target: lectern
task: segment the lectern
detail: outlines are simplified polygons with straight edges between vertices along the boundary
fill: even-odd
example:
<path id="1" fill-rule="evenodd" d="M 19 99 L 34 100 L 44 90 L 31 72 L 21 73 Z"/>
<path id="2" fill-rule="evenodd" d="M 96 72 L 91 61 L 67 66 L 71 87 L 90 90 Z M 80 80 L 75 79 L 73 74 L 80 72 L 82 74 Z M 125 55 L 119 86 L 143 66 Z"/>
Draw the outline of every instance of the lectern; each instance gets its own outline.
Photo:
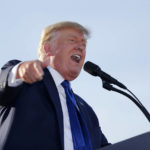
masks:
<path id="1" fill-rule="evenodd" d="M 97 150 L 150 150 L 150 132 L 146 132 L 148 133 L 145 133 L 141 135 L 136 136 L 132 138 L 126 140 L 112 145 L 102 148 L 101 148 Z"/>

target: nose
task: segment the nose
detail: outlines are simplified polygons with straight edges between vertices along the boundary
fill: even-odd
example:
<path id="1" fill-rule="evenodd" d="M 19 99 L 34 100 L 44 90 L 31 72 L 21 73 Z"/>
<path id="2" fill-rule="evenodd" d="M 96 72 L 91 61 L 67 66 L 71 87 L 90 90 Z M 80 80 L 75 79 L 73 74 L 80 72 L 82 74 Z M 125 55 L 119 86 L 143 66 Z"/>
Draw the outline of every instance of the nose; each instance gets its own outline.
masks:
<path id="1" fill-rule="evenodd" d="M 77 50 L 84 51 L 86 47 L 85 44 L 81 43 L 78 43 L 75 48 Z"/>

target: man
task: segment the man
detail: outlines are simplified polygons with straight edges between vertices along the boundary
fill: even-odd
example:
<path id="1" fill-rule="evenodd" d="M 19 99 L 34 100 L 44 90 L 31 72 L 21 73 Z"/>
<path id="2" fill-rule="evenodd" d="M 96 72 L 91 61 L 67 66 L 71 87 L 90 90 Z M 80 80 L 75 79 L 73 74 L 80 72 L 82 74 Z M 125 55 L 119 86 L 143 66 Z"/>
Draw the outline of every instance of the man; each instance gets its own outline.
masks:
<path id="1" fill-rule="evenodd" d="M 68 81 L 74 80 L 79 74 L 83 65 L 86 53 L 86 45 L 89 34 L 88 30 L 79 24 L 74 22 L 61 22 L 49 26 L 43 30 L 38 52 L 39 60 L 37 60 L 22 62 L 16 60 L 10 61 L 1 68 L 0 83 L 1 83 L 0 90 L 0 138 L 1 136 L 0 145 L 5 150 L 95 150 L 101 147 L 108 145 L 108 143 L 99 126 L 98 120 L 92 108 L 81 98 L 71 91 Z"/>

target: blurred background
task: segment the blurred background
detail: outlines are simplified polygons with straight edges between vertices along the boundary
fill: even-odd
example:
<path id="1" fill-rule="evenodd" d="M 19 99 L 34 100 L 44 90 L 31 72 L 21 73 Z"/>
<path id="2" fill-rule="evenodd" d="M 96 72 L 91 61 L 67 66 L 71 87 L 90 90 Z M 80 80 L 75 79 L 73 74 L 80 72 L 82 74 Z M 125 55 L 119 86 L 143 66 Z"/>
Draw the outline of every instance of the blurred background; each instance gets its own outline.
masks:
<path id="1" fill-rule="evenodd" d="M 37 59 L 37 50 L 42 29 L 50 24 L 61 21 L 75 21 L 87 27 L 91 32 L 91 36 L 88 41 L 86 62 L 88 60 L 93 62 L 100 66 L 102 70 L 103 70 L 123 83 L 138 97 L 150 113 L 150 0 L 75 0 L 77 1 L 69 0 L 56 1 L 46 0 L 39 1 L 33 0 L 20 1 L 22 0 L 4 1 L 0 0 L 0 67 L 9 60 L 14 59 L 18 59 L 23 61 Z M 127 98 L 119 94 L 103 89 L 100 78 L 92 76 L 83 71 L 82 71 L 78 79 L 72 82 L 72 86 L 75 92 L 79 94 L 83 98 L 92 106 L 97 115 L 103 132 L 111 143 L 115 143 L 129 138 L 146 132 L 150 130 L 150 124 L 139 109 Z"/>

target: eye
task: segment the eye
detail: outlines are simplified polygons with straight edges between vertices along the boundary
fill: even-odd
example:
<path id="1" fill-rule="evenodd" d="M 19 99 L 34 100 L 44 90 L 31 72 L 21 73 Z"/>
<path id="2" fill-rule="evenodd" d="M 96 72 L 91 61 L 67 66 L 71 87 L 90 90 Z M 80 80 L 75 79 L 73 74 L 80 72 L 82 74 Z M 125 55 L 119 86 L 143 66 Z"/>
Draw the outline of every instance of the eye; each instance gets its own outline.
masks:
<path id="1" fill-rule="evenodd" d="M 70 39 L 68 40 L 72 43 L 75 43 L 76 42 L 75 39 Z"/>

